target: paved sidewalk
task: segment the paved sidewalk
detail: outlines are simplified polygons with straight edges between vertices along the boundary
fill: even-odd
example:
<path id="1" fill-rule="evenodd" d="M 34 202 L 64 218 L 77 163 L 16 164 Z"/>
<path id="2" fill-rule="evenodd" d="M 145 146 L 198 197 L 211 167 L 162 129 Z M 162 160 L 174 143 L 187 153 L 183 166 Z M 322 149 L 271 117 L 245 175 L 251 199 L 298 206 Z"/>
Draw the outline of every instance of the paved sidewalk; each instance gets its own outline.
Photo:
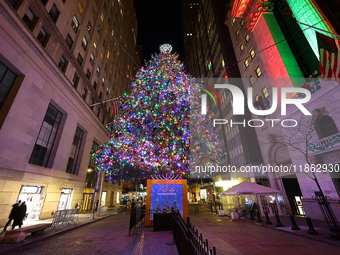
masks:
<path id="1" fill-rule="evenodd" d="M 263 222 L 257 222 L 258 218 L 256 216 L 255 220 L 243 219 L 245 221 L 268 228 L 274 229 L 306 238 L 317 241 L 333 245 L 340 247 L 340 238 L 338 239 L 331 237 L 329 228 L 325 221 L 319 220 L 312 220 L 312 224 L 314 229 L 317 233 L 316 235 L 310 234 L 308 233 L 309 227 L 307 221 L 305 217 L 294 217 L 296 224 L 301 230 L 292 230 L 292 224 L 291 219 L 287 216 L 280 216 L 279 219 L 283 227 L 277 227 L 278 222 L 274 216 L 273 217 L 269 217 L 269 221 L 273 224 L 266 224 L 266 218 L 264 217 L 262 218 Z"/>
<path id="2" fill-rule="evenodd" d="M 292 230 L 289 217 L 279 217 L 283 227 L 276 227 L 276 221 L 275 217 L 270 217 L 271 225 L 265 223 L 265 218 L 262 222 L 246 219 L 232 220 L 227 216 L 221 216 L 212 213 L 203 207 L 199 207 L 199 213 L 195 213 L 194 205 L 189 205 L 189 214 L 191 222 L 202 236 L 204 240 L 208 239 L 210 248 L 216 247 L 217 254 L 240 255 L 252 255 L 272 253 L 279 255 L 324 254 L 337 254 L 340 250 L 340 240 L 331 238 L 329 232 L 327 225 L 322 221 L 313 221 L 314 228 L 320 235 L 312 235 L 308 234 L 308 226 L 305 218 L 301 217 L 295 218 L 297 224 L 302 230 Z M 49 228 L 43 234 L 32 237 L 29 233 L 25 241 L 13 244 L 3 244 L 2 241 L 4 234 L 0 235 L 0 254 L 58 254 L 50 251 L 47 253 L 19 253 L 19 251 L 24 251 L 27 246 L 33 246 L 42 247 L 43 243 L 53 242 L 70 236 L 74 237 L 78 233 L 78 240 L 82 240 L 89 241 L 89 236 L 95 246 L 101 248 L 106 245 L 100 245 L 102 237 L 101 231 L 91 236 L 92 230 L 88 230 L 85 226 L 96 222 L 101 223 L 101 226 L 93 225 L 90 229 L 98 228 L 104 231 L 108 231 L 105 238 L 110 239 L 117 239 L 116 243 L 111 243 L 106 249 L 99 253 L 89 251 L 85 254 L 105 254 L 112 255 L 112 248 L 117 252 L 113 254 L 126 255 L 141 255 L 145 254 L 150 255 L 174 255 L 178 254 L 176 247 L 172 242 L 172 234 L 170 231 L 158 232 L 147 231 L 134 233 L 128 237 L 128 233 L 129 211 L 118 213 L 110 210 L 97 219 L 92 220 L 89 213 L 79 215 L 79 223 L 55 229 Z M 51 223 L 52 219 L 36 221 L 25 221 L 25 226 L 41 223 Z M 120 223 L 114 229 L 106 224 L 106 219 L 110 219 Z M 72 247 L 68 247 L 68 252 L 72 253 Z M 47 238 L 56 235 L 55 239 Z M 70 253 L 59 253 L 65 255 Z M 76 229 L 70 233 L 71 229 Z M 111 253 L 107 251 L 111 248 Z M 81 247 L 85 247 L 84 243 Z"/>
<path id="3" fill-rule="evenodd" d="M 33 254 L 38 255 L 67 255 L 71 254 L 94 255 L 98 254 L 117 255 L 141 255 L 145 254 L 156 255 L 177 255 L 176 246 L 172 244 L 172 234 L 170 231 L 158 232 L 147 231 L 129 234 L 129 219 L 130 213 L 129 211 L 117 213 L 109 212 L 94 220 L 89 220 L 90 214 L 81 214 L 78 224 L 57 229 L 47 229 L 43 234 L 32 237 L 28 235 L 25 241 L 13 244 L 0 244 L 0 254 L 13 255 Z M 32 223 L 52 222 L 52 218 L 44 221 L 36 221 Z"/>
<path id="4" fill-rule="evenodd" d="M 206 208 L 202 206 L 199 207 L 199 214 L 195 213 L 194 206 L 190 204 L 189 209 L 189 214 L 191 223 L 202 235 L 204 239 L 208 239 L 210 248 L 214 246 L 216 247 L 217 254 L 240 255 L 248 255 L 267 254 L 272 253 L 278 255 L 313 254 L 334 255 L 340 253 L 340 239 L 334 239 L 330 237 L 330 233 L 326 224 L 322 221 L 312 221 L 315 229 L 320 235 L 312 235 L 308 234 L 308 227 L 306 219 L 302 217 L 295 218 L 297 224 L 302 230 L 291 230 L 291 222 L 289 217 L 280 217 L 280 221 L 285 226 L 281 227 L 276 227 L 277 222 L 275 217 L 270 217 L 271 225 L 265 223 L 265 217 L 262 218 L 263 222 L 256 222 L 256 220 L 243 219 L 233 220 L 227 216 L 220 216 L 211 212 Z"/>
<path id="5" fill-rule="evenodd" d="M 29 233 L 24 241 L 12 244 L 3 244 L 3 241 L 5 232 L 2 230 L 0 237 L 0 254 L 6 254 L 6 252 L 19 248 L 28 244 L 30 244 L 54 235 L 56 235 L 69 230 L 83 226 L 113 215 L 118 213 L 112 210 L 105 213 L 102 213 L 100 217 L 95 217 L 95 219 L 90 219 L 91 213 L 83 213 L 79 214 L 78 223 L 70 225 L 64 225 L 57 228 L 49 228 L 45 230 L 43 234 L 32 236 Z M 49 219 L 41 220 L 28 220 L 24 221 L 23 227 L 39 224 L 46 223 L 52 223 L 53 217 Z M 11 230 L 11 226 L 9 226 L 7 230 Z"/>

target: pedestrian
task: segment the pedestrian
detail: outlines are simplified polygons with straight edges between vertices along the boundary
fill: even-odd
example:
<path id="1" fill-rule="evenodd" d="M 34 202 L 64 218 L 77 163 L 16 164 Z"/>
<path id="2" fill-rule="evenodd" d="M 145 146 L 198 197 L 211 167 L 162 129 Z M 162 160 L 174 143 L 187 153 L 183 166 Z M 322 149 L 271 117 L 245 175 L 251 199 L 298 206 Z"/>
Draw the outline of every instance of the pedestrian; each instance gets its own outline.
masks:
<path id="1" fill-rule="evenodd" d="M 12 230 L 16 227 L 14 226 L 19 226 L 20 229 L 23 223 L 22 220 L 23 219 L 22 214 L 22 208 L 20 208 L 21 204 L 20 205 L 13 207 L 12 213 L 13 221 L 12 226 Z"/>
<path id="2" fill-rule="evenodd" d="M 27 216 L 26 211 L 27 213 L 27 206 L 25 201 L 24 201 L 20 204 L 19 208 L 20 208 L 22 220 L 25 220 Z"/>
<path id="3" fill-rule="evenodd" d="M 76 214 L 79 214 L 80 212 L 81 206 L 81 202 L 79 201 L 75 204 Z"/>
<path id="4" fill-rule="evenodd" d="M 16 206 L 17 208 L 21 202 L 21 200 L 17 201 L 14 205 L 13 203 L 12 207 L 9 217 L 8 217 L 9 219 L 4 228 L 3 231 L 6 231 L 7 227 L 8 227 L 14 218 L 14 214 L 16 210 Z"/>

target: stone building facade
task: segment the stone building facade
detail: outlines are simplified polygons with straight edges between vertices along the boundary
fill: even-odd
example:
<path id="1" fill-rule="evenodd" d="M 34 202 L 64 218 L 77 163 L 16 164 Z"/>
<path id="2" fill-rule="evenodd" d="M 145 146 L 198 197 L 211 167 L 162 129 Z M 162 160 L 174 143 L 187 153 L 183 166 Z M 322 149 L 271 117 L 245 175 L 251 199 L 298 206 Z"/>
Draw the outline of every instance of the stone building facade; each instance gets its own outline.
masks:
<path id="1" fill-rule="evenodd" d="M 133 59 L 136 47 L 137 26 L 133 1 L 103 0 L 90 1 L 86 0 L 5 0 L 0 2 L 0 168 L 0 224 L 4 224 L 7 220 L 12 205 L 17 200 L 27 201 L 29 219 L 48 219 L 57 209 L 72 209 L 79 200 L 86 211 L 92 207 L 91 197 L 95 190 L 84 182 L 89 178 L 87 170 L 93 166 L 90 159 L 91 153 L 100 144 L 104 143 L 107 139 L 106 123 L 112 121 L 113 107 L 112 103 L 96 104 L 119 96 L 129 89 L 130 80 L 126 77 L 133 77 L 136 70 Z M 121 186 L 113 185 L 104 175 L 103 190 L 106 194 L 104 204 L 111 205 L 116 201 L 117 191 L 121 190 Z"/>

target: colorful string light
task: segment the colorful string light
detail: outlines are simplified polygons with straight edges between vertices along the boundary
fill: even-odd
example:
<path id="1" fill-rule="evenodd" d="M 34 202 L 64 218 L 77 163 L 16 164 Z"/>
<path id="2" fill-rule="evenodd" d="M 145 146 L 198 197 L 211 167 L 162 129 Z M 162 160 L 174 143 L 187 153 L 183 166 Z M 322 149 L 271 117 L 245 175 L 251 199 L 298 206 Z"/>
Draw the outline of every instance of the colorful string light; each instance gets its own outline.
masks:
<path id="1" fill-rule="evenodd" d="M 191 76 L 184 71 L 184 66 L 178 59 L 178 55 L 165 51 L 154 55 L 145 67 L 140 68 L 131 84 L 131 93 L 123 95 L 120 99 L 120 112 L 107 127 L 109 140 L 91 155 L 96 158 L 96 167 L 111 176 L 115 181 L 145 179 L 153 175 L 167 172 L 183 174 L 184 177 L 190 176 L 201 177 L 193 173 L 195 164 L 215 164 L 221 161 L 225 155 L 219 148 L 218 138 L 212 128 L 213 115 L 200 115 L 200 88 Z"/>

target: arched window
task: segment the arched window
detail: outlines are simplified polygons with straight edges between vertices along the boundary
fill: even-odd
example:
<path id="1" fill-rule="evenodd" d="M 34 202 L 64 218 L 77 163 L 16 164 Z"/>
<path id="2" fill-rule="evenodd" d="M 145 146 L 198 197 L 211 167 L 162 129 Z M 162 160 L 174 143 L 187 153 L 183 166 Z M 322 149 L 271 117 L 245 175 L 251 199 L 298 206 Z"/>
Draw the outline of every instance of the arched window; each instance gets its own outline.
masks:
<path id="1" fill-rule="evenodd" d="M 317 118 L 315 124 L 315 129 L 319 138 L 319 139 L 324 138 L 330 136 L 339 132 L 337 127 L 334 121 L 330 116 L 326 115 L 322 115 Z"/>

